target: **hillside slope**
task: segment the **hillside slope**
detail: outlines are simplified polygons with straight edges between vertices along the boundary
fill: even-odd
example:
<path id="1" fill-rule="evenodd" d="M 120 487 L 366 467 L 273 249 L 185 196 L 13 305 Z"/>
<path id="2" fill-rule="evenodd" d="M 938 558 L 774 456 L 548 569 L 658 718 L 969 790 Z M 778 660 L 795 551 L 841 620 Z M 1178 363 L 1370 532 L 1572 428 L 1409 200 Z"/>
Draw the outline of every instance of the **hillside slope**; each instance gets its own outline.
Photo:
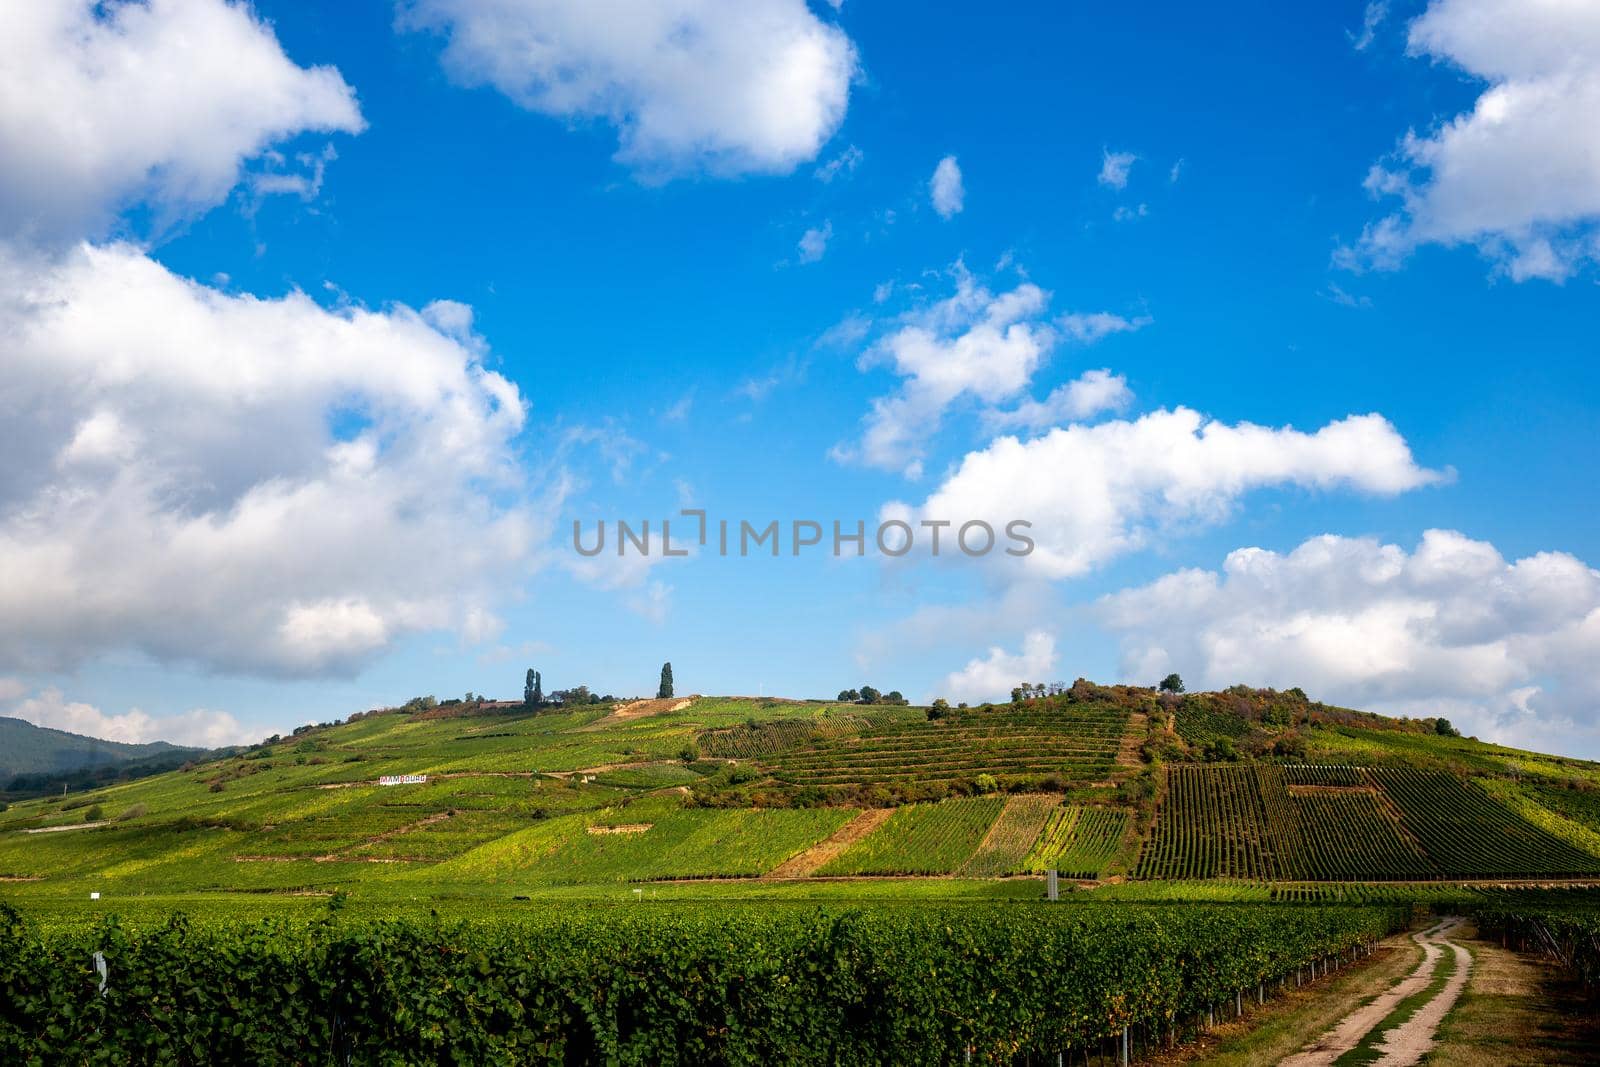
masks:
<path id="1" fill-rule="evenodd" d="M 794 871 L 803 884 L 890 876 L 989 879 L 1056 868 L 1077 879 L 1228 880 L 1236 883 L 1600 879 L 1600 765 L 1449 737 L 1434 720 L 1390 720 L 1263 689 L 1181 696 L 1080 682 L 1064 693 L 1008 705 L 944 710 L 748 698 L 693 698 L 618 716 L 616 706 L 463 708 L 448 715 L 395 709 L 369 713 L 146 780 L 15 804 L 0 816 L 0 878 L 11 895 L 322 891 L 357 886 L 378 894 L 429 895 L 627 892 L 629 882 L 742 878 L 767 887 Z M 861 818 L 876 808 L 896 808 L 889 817 Z"/>
<path id="2" fill-rule="evenodd" d="M 37 726 L 20 719 L 0 716 L 0 788 L 19 775 L 58 775 L 87 767 L 129 762 L 181 751 L 199 752 L 199 749 L 184 749 L 161 741 L 144 744 L 130 744 L 103 740 Z"/>

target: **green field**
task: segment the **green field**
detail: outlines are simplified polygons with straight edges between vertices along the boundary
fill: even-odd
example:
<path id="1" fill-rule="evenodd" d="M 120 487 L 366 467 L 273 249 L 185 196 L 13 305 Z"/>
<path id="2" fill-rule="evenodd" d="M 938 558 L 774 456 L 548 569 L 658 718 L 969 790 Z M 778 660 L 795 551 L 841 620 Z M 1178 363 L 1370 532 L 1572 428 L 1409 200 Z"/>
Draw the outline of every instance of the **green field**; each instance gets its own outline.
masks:
<path id="1" fill-rule="evenodd" d="M 615 708 L 385 710 L 270 741 L 228 757 L 139 780 L 58 796 L 14 800 L 0 815 L 0 898 L 23 904 L 175 899 L 201 894 L 257 899 L 350 890 L 355 900 L 619 899 L 634 895 L 832 899 L 885 896 L 870 879 L 896 875 L 899 894 L 1034 898 L 1040 883 L 1002 879 L 1052 870 L 1085 882 L 1130 874 L 1142 882 L 1278 885 L 1292 897 L 1312 883 L 1407 885 L 1451 880 L 1600 878 L 1600 767 L 1427 732 L 1427 720 L 1397 723 L 1260 690 L 1159 699 L 1151 690 L 1079 684 L 1062 696 L 930 716 L 925 708 L 746 698 L 701 698 L 617 714 Z M 827 843 L 864 812 L 888 807 L 870 832 Z M 1290 734 L 1308 757 L 1285 760 L 1273 747 Z M 427 774 L 426 784 L 378 785 L 380 775 Z M 1238 759 L 1215 763 L 1217 737 L 1227 737 Z M 769 877 L 793 859 L 801 876 Z"/>
<path id="2" fill-rule="evenodd" d="M 882 827 L 821 868 L 818 873 L 832 875 L 871 875 L 946 874 L 958 870 L 972 858 L 1006 804 L 997 798 L 951 800 L 901 807 Z"/>

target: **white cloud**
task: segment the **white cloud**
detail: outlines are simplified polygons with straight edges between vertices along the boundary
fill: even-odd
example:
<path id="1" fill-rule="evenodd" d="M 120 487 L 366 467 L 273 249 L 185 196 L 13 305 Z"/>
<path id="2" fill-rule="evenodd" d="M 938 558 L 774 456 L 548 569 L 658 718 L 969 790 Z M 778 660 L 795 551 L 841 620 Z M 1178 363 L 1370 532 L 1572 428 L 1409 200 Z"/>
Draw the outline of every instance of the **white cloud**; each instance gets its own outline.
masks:
<path id="1" fill-rule="evenodd" d="M 402 5 L 401 26 L 446 34 L 443 62 L 450 75 L 465 85 L 491 85 L 524 108 L 557 117 L 606 120 L 619 130 L 619 160 L 654 178 L 699 171 L 717 174 L 784 173 L 815 157 L 843 120 L 857 63 L 855 47 L 839 28 L 819 18 L 800 0 L 411 0 Z"/>
<path id="2" fill-rule="evenodd" d="M 1369 308 L 1373 305 L 1369 296 L 1354 296 L 1335 283 L 1330 283 L 1324 291 L 1319 294 L 1331 302 L 1345 307 L 1356 308 Z"/>
<path id="3" fill-rule="evenodd" d="M 836 447 L 834 458 L 919 476 L 925 441 L 936 431 L 945 408 L 966 395 L 990 405 L 1008 400 L 1024 389 L 1056 340 L 1055 328 L 1041 318 L 1050 296 L 1031 282 L 996 296 L 958 265 L 956 294 L 904 317 L 899 328 L 871 347 L 859 362 L 862 369 L 886 363 L 904 380 L 896 394 L 874 399 L 859 448 Z"/>
<path id="4" fill-rule="evenodd" d="M 319 196 L 325 179 L 327 165 L 338 158 L 333 145 L 328 145 L 319 153 L 297 152 L 292 161 L 280 152 L 270 150 L 263 154 L 264 168 L 248 175 L 247 184 L 257 201 L 273 195 L 292 195 L 305 202 L 313 201 Z"/>
<path id="5" fill-rule="evenodd" d="M 68 701 L 59 689 L 48 688 L 6 709 L 5 714 L 38 726 L 111 741 L 135 744 L 163 741 L 178 745 L 211 748 L 251 743 L 261 738 L 257 732 L 243 726 L 228 712 L 198 709 L 168 716 L 153 716 L 135 707 L 124 714 L 108 714 L 87 703 Z"/>
<path id="6" fill-rule="evenodd" d="M 1013 412 L 1000 412 L 994 408 L 1021 395 L 1058 342 L 1090 345 L 1112 334 L 1140 329 L 1151 321 L 1147 316 L 1131 320 L 1106 312 L 1064 314 L 1052 320 L 1045 318 L 1050 294 L 1029 281 L 996 296 L 958 262 L 953 269 L 957 289 L 951 297 L 901 316 L 898 327 L 871 346 L 858 362 L 862 370 L 888 364 L 903 380 L 897 392 L 873 400 L 859 445 L 836 445 L 831 454 L 836 461 L 899 471 L 913 480 L 921 476 L 927 441 L 937 433 L 947 409 L 966 398 L 990 406 L 984 417 L 1007 425 L 1032 425 L 1048 411 L 1093 413 L 1126 401 L 1126 382 L 1105 372 L 1091 372 L 1053 392 L 1044 402 L 1027 400 Z"/>
<path id="7" fill-rule="evenodd" d="M 850 175 L 864 158 L 864 153 L 854 145 L 850 145 L 841 153 L 815 169 L 813 177 L 826 184 L 843 175 Z"/>
<path id="8" fill-rule="evenodd" d="M 516 386 L 481 365 L 482 342 L 471 335 L 470 308 L 442 301 L 418 313 L 407 308 L 326 310 L 299 292 L 273 300 L 224 294 L 173 274 L 131 247 L 79 247 L 51 261 L 0 250 L 0 329 L 8 339 L 0 417 L 10 444 L 0 455 L 0 667 L 60 670 L 113 650 L 134 650 L 164 661 L 273 676 L 350 672 L 409 632 L 471 626 L 472 612 L 524 574 L 541 530 L 528 511 L 515 446 L 525 411 Z"/>
<path id="9" fill-rule="evenodd" d="M 1366 226 L 1356 248 L 1340 250 L 1339 260 L 1346 265 L 1394 269 L 1418 246 L 1433 243 L 1449 246 L 1472 244 L 1515 280 L 1537 277 L 1560 282 L 1600 252 L 1600 127 L 1593 119 L 1600 111 L 1600 6 L 1559 0 L 1434 0 L 1408 31 L 1408 53 L 1451 63 L 1488 84 L 1471 111 L 1451 119 L 1429 133 L 1407 132 L 1391 159 L 1373 166 L 1365 185 L 1374 196 L 1400 198 L 1399 210 Z"/>
<path id="10" fill-rule="evenodd" d="M 806 361 L 792 356 L 770 368 L 766 373 L 743 380 L 733 391 L 734 396 L 742 397 L 754 404 L 761 404 L 775 391 L 805 382 L 808 366 Z M 850 323 L 848 318 L 840 326 Z"/>
<path id="11" fill-rule="evenodd" d="M 352 90 L 333 67 L 300 68 L 286 57 L 271 30 L 244 5 L 212 0 L 154 0 L 150 3 L 80 0 L 30 0 L 6 4 L 0 18 L 0 232 L 52 243 L 102 231 L 124 205 L 144 202 L 171 220 L 219 203 L 238 181 L 241 163 L 282 139 L 307 130 L 358 132 L 364 125 Z"/>
<path id="12" fill-rule="evenodd" d="M 953 702 L 975 703 L 1008 699 L 1010 690 L 1023 681 L 1040 681 L 1046 679 L 1055 668 L 1057 657 L 1054 637 L 1045 631 L 1033 631 L 1026 635 L 1019 653 L 1011 653 L 998 646 L 990 647 L 987 656 L 972 658 L 962 670 L 947 675 L 943 683 L 943 695 Z"/>
<path id="13" fill-rule="evenodd" d="M 681 397 L 662 413 L 661 420 L 669 423 L 685 421 L 691 412 L 697 391 L 693 388 L 689 388 Z"/>
<path id="14" fill-rule="evenodd" d="M 1139 159 L 1135 154 L 1123 152 L 1112 152 L 1107 148 L 1103 153 L 1102 167 L 1097 179 L 1100 184 L 1120 190 L 1126 187 L 1132 165 Z"/>
<path id="15" fill-rule="evenodd" d="M 1600 573 L 1567 553 L 1545 552 L 1508 563 L 1491 544 L 1447 530 L 1430 530 L 1413 551 L 1372 539 L 1329 535 L 1310 539 L 1285 555 L 1252 547 L 1230 553 L 1220 572 L 1187 569 L 1102 599 L 1098 609 L 1106 624 L 1122 635 L 1125 674 L 1145 683 L 1173 669 L 1210 688 L 1236 683 L 1302 687 L 1320 700 L 1393 714 L 1446 715 L 1466 730 L 1489 738 L 1554 750 L 1600 755 L 1600 687 L 1592 668 L 1600 654 Z"/>
<path id="16" fill-rule="evenodd" d="M 964 209 L 964 189 L 962 173 L 955 156 L 945 156 L 937 165 L 929 185 L 931 202 L 935 210 L 942 218 L 949 219 Z"/>
<path id="17" fill-rule="evenodd" d="M 1134 207 L 1119 205 L 1113 212 L 1113 220 L 1119 222 L 1131 222 L 1148 216 L 1149 212 L 1147 204 L 1140 203 Z"/>
<path id="18" fill-rule="evenodd" d="M 1081 345 L 1091 345 L 1112 334 L 1138 331 L 1154 321 L 1145 315 L 1132 319 L 1106 312 L 1083 313 L 1075 312 L 1058 316 L 1056 324 L 1067 338 Z"/>
<path id="19" fill-rule="evenodd" d="M 814 227 L 805 231 L 798 243 L 799 261 L 804 264 L 818 262 L 823 258 L 833 231 L 830 220 L 821 227 Z"/>
<path id="20" fill-rule="evenodd" d="M 1007 435 L 966 456 L 954 473 L 916 509 L 896 501 L 882 509 L 885 518 L 989 522 L 999 535 L 1012 519 L 1030 520 L 1037 548 L 1021 561 L 1029 573 L 1053 579 L 1076 576 L 1146 544 L 1158 532 L 1225 520 L 1243 495 L 1255 489 L 1291 486 L 1319 490 L 1347 489 L 1387 496 L 1442 481 L 1447 475 L 1417 467 L 1404 439 L 1379 415 L 1349 416 L 1312 433 L 1247 424 L 1226 425 L 1181 408 L 1150 413 L 1137 419 L 1068 426 L 1026 442 Z"/>
<path id="21" fill-rule="evenodd" d="M 1364 10 L 1362 26 L 1359 32 L 1347 32 L 1353 47 L 1359 51 L 1363 51 L 1371 45 L 1375 38 L 1377 29 L 1387 17 L 1389 8 L 1388 0 L 1369 0 Z"/>
<path id="22" fill-rule="evenodd" d="M 1102 368 L 1088 371 L 1078 378 L 1054 389 L 1043 402 L 1029 398 L 1014 409 L 989 411 L 985 415 L 985 425 L 993 432 L 1008 429 L 1039 430 L 1067 423 L 1088 419 L 1105 412 L 1124 410 L 1134 398 L 1123 377 Z"/>

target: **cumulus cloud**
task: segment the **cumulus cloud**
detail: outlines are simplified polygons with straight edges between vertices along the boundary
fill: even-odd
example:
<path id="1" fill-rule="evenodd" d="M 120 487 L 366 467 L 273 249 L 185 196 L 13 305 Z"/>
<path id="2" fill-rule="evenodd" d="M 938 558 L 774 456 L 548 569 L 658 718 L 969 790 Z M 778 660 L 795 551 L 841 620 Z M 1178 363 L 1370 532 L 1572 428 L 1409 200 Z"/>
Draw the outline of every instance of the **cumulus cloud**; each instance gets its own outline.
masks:
<path id="1" fill-rule="evenodd" d="M 1490 544 L 1449 530 L 1429 530 L 1413 550 L 1367 538 L 1316 536 L 1286 554 L 1251 547 L 1229 554 L 1220 571 L 1184 570 L 1102 599 L 1100 617 L 1122 637 L 1125 675 L 1147 681 L 1174 669 L 1213 688 L 1235 683 L 1302 687 L 1322 700 L 1394 714 L 1445 715 L 1470 732 L 1498 740 L 1600 756 L 1600 687 L 1592 668 L 1600 652 L 1600 573 L 1570 554 L 1547 551 L 1509 562 Z"/>
<path id="2" fill-rule="evenodd" d="M 1048 318 L 1050 294 L 1029 281 L 998 295 L 979 282 L 961 263 L 952 268 L 957 288 L 952 296 L 901 315 L 895 328 L 870 346 L 857 363 L 863 371 L 885 364 L 904 380 L 896 392 L 873 400 L 859 445 L 837 445 L 832 452 L 834 460 L 899 471 L 912 480 L 921 476 L 927 441 L 937 433 L 946 409 L 965 399 L 987 405 L 986 420 L 1005 425 L 1033 425 L 1050 413 L 1081 412 L 1079 418 L 1124 402 L 1128 396 L 1124 379 L 1096 371 L 1057 389 L 1043 402 L 1029 400 L 1009 413 L 996 408 L 1020 396 L 1058 343 L 1090 345 L 1112 334 L 1140 329 L 1151 320 L 1143 317 L 1131 320 L 1109 313 L 1071 313 Z"/>
<path id="3" fill-rule="evenodd" d="M 124 714 L 108 714 L 88 703 L 68 701 L 59 689 L 47 688 L 5 709 L 5 714 L 37 726 L 110 741 L 136 744 L 163 741 L 182 746 L 212 748 L 250 743 L 260 739 L 259 733 L 241 725 L 230 713 L 199 708 L 168 716 L 153 716 L 135 707 Z"/>
<path id="4" fill-rule="evenodd" d="M 109 0 L 30 0 L 6 5 L 0 17 L 0 231 L 51 243 L 102 232 L 120 208 L 140 202 L 176 218 L 219 203 L 238 181 L 241 164 L 282 138 L 307 130 L 357 132 L 364 126 L 353 91 L 333 67 L 301 68 L 286 57 L 271 30 L 244 5 L 214 0 Z"/>
<path id="5" fill-rule="evenodd" d="M 1439 482 L 1448 475 L 1417 466 L 1404 439 L 1387 420 L 1375 414 L 1346 417 L 1312 433 L 1248 424 L 1225 425 L 1185 408 L 1153 412 L 1136 419 L 1066 426 L 1029 441 L 1006 435 L 967 455 L 954 473 L 917 508 L 895 502 L 882 509 L 885 518 L 989 522 L 998 533 L 1013 519 L 1030 520 L 1037 548 L 1021 560 L 1030 574 L 1063 579 L 1082 574 L 1113 558 L 1142 547 L 1158 532 L 1223 521 L 1248 491 L 1276 487 L 1358 491 L 1387 496 Z"/>
<path id="6" fill-rule="evenodd" d="M 798 253 L 800 262 L 804 264 L 818 262 L 823 258 L 833 232 L 830 220 L 821 226 L 807 229 L 798 242 Z"/>
<path id="7" fill-rule="evenodd" d="M 1070 422 L 1085 420 L 1105 412 L 1124 410 L 1134 398 L 1123 376 L 1112 374 L 1109 369 L 1102 368 L 1088 371 L 1076 379 L 1052 390 L 1044 401 L 1029 399 L 1011 410 L 993 410 L 985 414 L 986 425 L 992 431 L 1011 429 L 1039 430 Z"/>
<path id="8" fill-rule="evenodd" d="M 945 156 L 937 165 L 929 184 L 931 201 L 935 211 L 947 220 L 964 209 L 964 188 L 962 174 L 955 156 Z"/>
<path id="9" fill-rule="evenodd" d="M 946 675 L 941 692 L 951 701 L 974 703 L 1007 699 L 1012 688 L 1023 681 L 1037 681 L 1048 677 L 1055 667 L 1057 660 L 1054 636 L 1044 631 L 1033 631 L 1026 635 L 1020 651 L 1012 653 L 999 646 L 990 647 L 987 655 L 971 659 L 962 670 Z"/>
<path id="10" fill-rule="evenodd" d="M 604 120 L 618 128 L 618 160 L 659 178 L 698 170 L 715 174 L 784 173 L 815 157 L 843 120 L 857 63 L 855 47 L 839 28 L 818 18 L 801 0 L 411 0 L 401 5 L 400 25 L 445 34 L 443 65 L 462 84 L 493 86 L 521 107 L 559 118 Z"/>
<path id="11" fill-rule="evenodd" d="M 1600 127 L 1593 119 L 1600 111 L 1600 7 L 1557 0 L 1434 0 L 1408 30 L 1408 53 L 1451 64 L 1488 84 L 1472 109 L 1427 132 L 1408 131 L 1392 157 L 1373 166 L 1364 184 L 1374 196 L 1399 199 L 1399 210 L 1368 224 L 1356 246 L 1339 253 L 1343 264 L 1393 269 L 1421 244 L 1474 245 L 1515 281 L 1538 277 L 1560 282 L 1600 253 Z"/>
<path id="12" fill-rule="evenodd" d="M 47 261 L 0 249 L 0 331 L 6 338 L 6 386 L 0 397 L 6 447 L 0 450 L 0 668 L 60 670 L 113 650 L 134 650 L 162 660 L 272 676 L 351 672 L 409 632 L 461 626 L 524 568 L 540 531 L 527 510 L 515 448 L 525 413 L 516 386 L 484 367 L 466 306 L 442 301 L 423 310 L 324 309 L 298 291 L 276 300 L 227 295 L 176 275 L 133 248 L 88 246 Z"/>
<path id="13" fill-rule="evenodd" d="M 874 399 L 859 447 L 836 447 L 834 457 L 919 477 L 925 442 L 937 429 L 945 408 L 966 395 L 990 405 L 1009 399 L 1024 389 L 1056 340 L 1055 330 L 1042 317 L 1050 296 L 1031 282 L 997 296 L 958 265 L 956 294 L 904 317 L 898 328 L 868 349 L 859 362 L 863 370 L 885 363 L 904 380 L 895 394 Z"/>
<path id="14" fill-rule="evenodd" d="M 1135 154 L 1123 152 L 1113 152 L 1106 148 L 1103 152 L 1103 163 L 1097 179 L 1101 185 L 1120 190 L 1126 187 L 1131 169 L 1138 158 Z"/>

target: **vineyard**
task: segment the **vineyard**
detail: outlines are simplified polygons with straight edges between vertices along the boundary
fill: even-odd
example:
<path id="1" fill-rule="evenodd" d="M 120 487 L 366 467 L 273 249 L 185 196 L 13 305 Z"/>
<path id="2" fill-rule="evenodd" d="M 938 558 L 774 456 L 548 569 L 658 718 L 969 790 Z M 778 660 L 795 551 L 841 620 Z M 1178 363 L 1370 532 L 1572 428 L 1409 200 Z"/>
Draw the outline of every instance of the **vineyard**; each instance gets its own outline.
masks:
<path id="1" fill-rule="evenodd" d="M 1177 733 L 1188 743 L 1201 746 L 1221 740 L 1234 741 L 1248 733 L 1248 725 L 1239 717 L 1193 701 L 1185 701 L 1175 710 L 1174 725 Z"/>
<path id="2" fill-rule="evenodd" d="M 1491 899 L 1472 909 L 1481 936 L 1500 939 L 1503 945 L 1519 950 L 1541 954 L 1555 961 L 1581 983 L 1585 996 L 1600 996 L 1600 900 L 1592 893 L 1578 893 L 1507 894 L 1505 899 Z"/>
<path id="3" fill-rule="evenodd" d="M 883 826 L 852 846 L 817 872 L 824 875 L 873 875 L 948 874 L 958 869 L 972 857 L 1007 803 L 998 798 L 948 800 L 900 807 Z"/>
<path id="4" fill-rule="evenodd" d="M 1368 772 L 1400 809 L 1402 821 L 1443 874 L 1462 877 L 1504 877 L 1522 875 L 1572 877 L 1600 875 L 1600 861 L 1516 816 L 1472 783 L 1444 773 L 1398 768 L 1379 768 Z"/>
<path id="5" fill-rule="evenodd" d="M 552 885 L 670 879 L 757 876 L 832 833 L 856 814 L 847 809 L 693 811 L 661 805 L 636 805 L 628 809 L 609 809 L 596 817 L 577 815 L 549 820 L 473 849 L 435 870 L 417 873 L 428 880 L 443 876 L 466 879 L 491 876 Z M 629 832 L 604 832 L 611 826 L 629 826 Z"/>
<path id="6" fill-rule="evenodd" d="M 1052 795 L 1022 795 L 1007 799 L 1002 811 L 992 824 L 978 849 L 959 871 L 964 875 L 978 877 L 995 877 L 1028 871 L 1027 858 L 1049 819 L 1059 809 L 1060 797 Z"/>
<path id="7" fill-rule="evenodd" d="M 753 719 L 733 726 L 702 731 L 695 736 L 701 753 L 709 757 L 744 760 L 773 755 L 806 745 L 877 729 L 891 730 L 900 725 L 927 721 L 921 709 L 891 706 L 864 708 L 847 712 L 836 708 L 824 713 L 764 720 Z"/>
<path id="8" fill-rule="evenodd" d="M 1406 909 L 1324 907 L 956 905 L 843 909 L 727 905 L 550 907 L 491 922 L 390 919 L 245 922 L 175 918 L 149 928 L 102 923 L 42 928 L 0 910 L 0 1056 L 5 1062 L 454 1063 L 937 1063 L 1072 1059 L 1125 1031 L 1135 1052 L 1192 1032 L 1208 1010 L 1247 989 L 1268 988 L 1309 962 L 1353 956 L 1406 921 Z M 108 966 L 103 991 L 91 959 L 98 951 Z"/>
<path id="9" fill-rule="evenodd" d="M 0 891 L 6 900 L 121 900 L 196 893 L 291 895 L 360 888 L 382 898 L 533 895 L 614 899 L 644 881 L 696 882 L 699 894 L 882 894 L 883 888 L 834 880 L 892 874 L 943 879 L 930 893 L 1025 896 L 1034 889 L 998 880 L 1053 868 L 1077 880 L 1134 879 L 1295 885 L 1371 881 L 1401 886 L 1455 879 L 1600 878 L 1600 766 L 1436 735 L 1260 690 L 1163 700 L 1148 691 L 1077 683 L 1064 693 L 1002 706 L 950 709 L 735 697 L 649 704 L 620 717 L 610 704 L 532 711 L 516 706 L 435 717 L 389 709 L 265 742 L 217 759 L 148 778 L 60 795 L 14 799 L 0 814 Z M 1291 766 L 1245 755 L 1286 707 L 1311 758 Z M 1234 738 L 1235 760 L 1220 746 L 1197 754 L 1165 728 L 1167 710 L 1192 737 Z M 1319 727 L 1303 716 L 1339 713 L 1339 725 Z M 793 859 L 806 877 L 771 876 Z M 407 785 L 380 786 L 385 775 L 410 776 Z M 711 881 L 761 881 L 743 890 Z"/>
<path id="10" fill-rule="evenodd" d="M 1066 878 L 1090 879 L 1099 877 L 1120 850 L 1128 823 L 1128 813 L 1120 809 L 1072 806 L 1056 809 L 1026 860 L 1025 869 L 1037 873 L 1054 868 Z"/>
<path id="11" fill-rule="evenodd" d="M 1600 860 L 1518 816 L 1473 783 L 1444 773 L 1397 768 L 1281 767 L 1262 765 L 1175 765 L 1168 769 L 1166 798 L 1137 866 L 1138 877 L 1158 879 L 1230 878 L 1278 881 L 1356 880 L 1405 881 L 1450 878 L 1600 876 Z"/>
<path id="12" fill-rule="evenodd" d="M 1053 776 L 1064 782 L 1087 782 L 1109 778 L 1115 770 L 1117 753 L 1127 722 L 1127 712 L 1117 707 L 1064 705 L 1033 708 L 972 709 L 954 712 L 938 721 L 900 722 L 865 730 L 857 735 L 819 741 L 782 752 L 768 760 L 776 779 L 795 786 L 827 786 L 904 781 L 923 783 L 968 780 L 985 773 L 1000 778 Z"/>

